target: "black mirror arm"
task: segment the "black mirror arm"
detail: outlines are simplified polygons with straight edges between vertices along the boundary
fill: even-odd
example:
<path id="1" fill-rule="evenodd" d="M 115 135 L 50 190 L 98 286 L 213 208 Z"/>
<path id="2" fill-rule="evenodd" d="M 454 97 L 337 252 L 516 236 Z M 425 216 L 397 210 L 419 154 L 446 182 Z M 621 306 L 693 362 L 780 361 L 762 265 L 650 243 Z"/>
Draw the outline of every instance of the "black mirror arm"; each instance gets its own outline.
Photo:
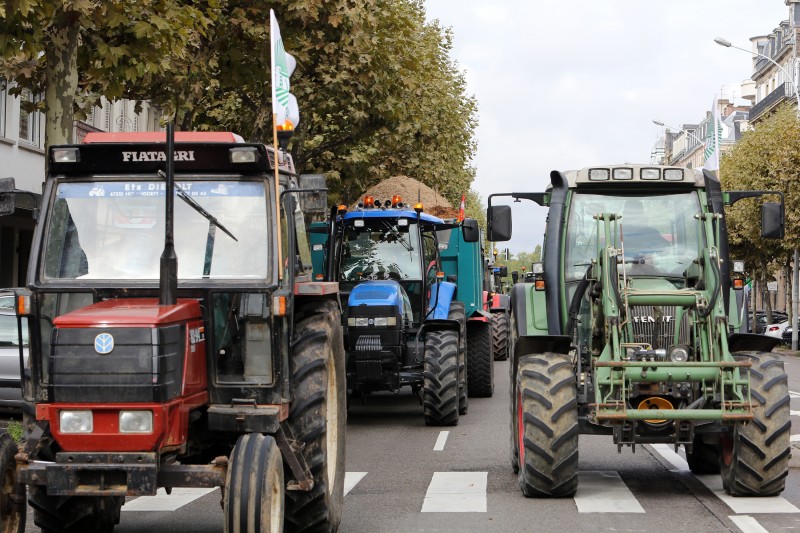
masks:
<path id="1" fill-rule="evenodd" d="M 536 203 L 541 206 L 545 206 L 545 198 L 548 193 L 541 192 L 539 193 L 501 193 L 493 194 L 489 195 L 488 200 L 488 205 L 490 208 L 492 204 L 491 201 L 493 197 L 512 197 L 515 201 L 519 201 L 523 199 L 530 200 Z"/>

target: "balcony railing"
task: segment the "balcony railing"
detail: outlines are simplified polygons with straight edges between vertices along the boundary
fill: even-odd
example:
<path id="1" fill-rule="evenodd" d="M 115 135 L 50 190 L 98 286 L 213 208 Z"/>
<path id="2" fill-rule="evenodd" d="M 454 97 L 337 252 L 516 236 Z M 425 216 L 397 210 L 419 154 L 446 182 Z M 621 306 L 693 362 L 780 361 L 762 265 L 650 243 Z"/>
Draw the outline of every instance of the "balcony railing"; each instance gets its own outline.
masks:
<path id="1" fill-rule="evenodd" d="M 756 104 L 750 109 L 749 117 L 749 121 L 752 122 L 759 120 L 763 115 L 781 102 L 787 100 L 792 100 L 794 96 L 792 89 L 792 85 L 788 83 L 784 83 L 777 88 Z"/>

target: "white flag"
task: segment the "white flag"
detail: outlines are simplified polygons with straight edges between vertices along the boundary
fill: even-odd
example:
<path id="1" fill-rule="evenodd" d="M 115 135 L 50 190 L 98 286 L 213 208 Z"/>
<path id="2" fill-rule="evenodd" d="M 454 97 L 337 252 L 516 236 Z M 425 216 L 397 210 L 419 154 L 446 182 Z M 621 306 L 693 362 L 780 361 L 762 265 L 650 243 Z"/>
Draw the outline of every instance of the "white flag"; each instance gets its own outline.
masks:
<path id="1" fill-rule="evenodd" d="M 271 55 L 272 89 L 272 105 L 273 113 L 276 117 L 276 125 L 283 126 L 287 120 L 291 122 L 291 129 L 297 127 L 299 120 L 299 111 L 296 100 L 290 93 L 290 77 L 296 66 L 296 59 L 285 52 L 276 17 L 274 11 L 270 8 L 270 33 Z"/>
<path id="2" fill-rule="evenodd" d="M 722 125 L 718 106 L 717 95 L 714 96 L 712 111 L 712 123 L 708 124 L 705 144 L 704 157 L 705 158 L 704 169 L 712 171 L 719 171 L 720 163 L 720 153 L 722 130 Z"/>

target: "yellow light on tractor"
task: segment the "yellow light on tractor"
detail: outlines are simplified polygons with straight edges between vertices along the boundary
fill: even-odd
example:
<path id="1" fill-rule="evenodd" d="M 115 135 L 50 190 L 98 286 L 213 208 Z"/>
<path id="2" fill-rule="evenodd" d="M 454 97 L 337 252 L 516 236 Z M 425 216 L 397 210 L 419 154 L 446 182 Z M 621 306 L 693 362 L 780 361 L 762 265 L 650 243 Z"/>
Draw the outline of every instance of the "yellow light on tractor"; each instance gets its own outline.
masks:
<path id="1" fill-rule="evenodd" d="M 286 119 L 284 123 L 282 124 L 277 125 L 277 130 L 282 131 L 293 131 L 294 129 L 294 125 L 290 120 Z"/>
<path id="2" fill-rule="evenodd" d="M 394 208 L 398 207 L 398 205 L 402 203 L 402 199 L 400 195 L 393 195 L 391 202 L 391 206 Z"/>
<path id="3" fill-rule="evenodd" d="M 545 283 L 544 279 L 536 279 L 534 282 L 534 287 L 536 291 L 541 291 L 545 290 Z"/>
<path id="4" fill-rule="evenodd" d="M 734 290 L 742 290 L 744 287 L 744 279 L 740 278 L 733 278 L 733 286 Z"/>
<path id="5" fill-rule="evenodd" d="M 273 296 L 273 316 L 286 316 L 287 312 L 287 301 L 286 296 Z"/>
<path id="6" fill-rule="evenodd" d="M 348 210 L 347 206 L 343 204 L 342 204 L 338 206 L 338 214 L 345 214 Z"/>
<path id="7" fill-rule="evenodd" d="M 640 410 L 646 409 L 659 410 L 670 410 L 675 409 L 669 400 L 656 396 L 652 396 L 640 402 L 637 408 Z M 655 424 L 666 422 L 666 419 L 653 419 L 644 421 L 648 423 Z"/>
<path id="8" fill-rule="evenodd" d="M 417 213 L 420 213 L 424 211 L 423 205 L 422 203 L 418 203 L 414 205 L 413 208 Z"/>
<path id="9" fill-rule="evenodd" d="M 363 203 L 365 208 L 374 208 L 375 204 L 373 196 L 365 196 L 364 201 Z"/>

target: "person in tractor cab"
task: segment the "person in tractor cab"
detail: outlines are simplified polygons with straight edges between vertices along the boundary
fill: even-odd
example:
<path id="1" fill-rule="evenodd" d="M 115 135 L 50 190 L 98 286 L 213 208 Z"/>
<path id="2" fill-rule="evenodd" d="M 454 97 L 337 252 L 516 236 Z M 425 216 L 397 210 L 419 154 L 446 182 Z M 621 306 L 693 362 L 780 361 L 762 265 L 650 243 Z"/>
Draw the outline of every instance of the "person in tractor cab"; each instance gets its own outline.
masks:
<path id="1" fill-rule="evenodd" d="M 635 257 L 643 255 L 651 255 L 669 247 L 669 243 L 657 229 L 649 225 L 649 220 L 641 200 L 627 200 L 623 207 L 622 228 L 622 240 L 625 251 L 625 255 Z"/>

